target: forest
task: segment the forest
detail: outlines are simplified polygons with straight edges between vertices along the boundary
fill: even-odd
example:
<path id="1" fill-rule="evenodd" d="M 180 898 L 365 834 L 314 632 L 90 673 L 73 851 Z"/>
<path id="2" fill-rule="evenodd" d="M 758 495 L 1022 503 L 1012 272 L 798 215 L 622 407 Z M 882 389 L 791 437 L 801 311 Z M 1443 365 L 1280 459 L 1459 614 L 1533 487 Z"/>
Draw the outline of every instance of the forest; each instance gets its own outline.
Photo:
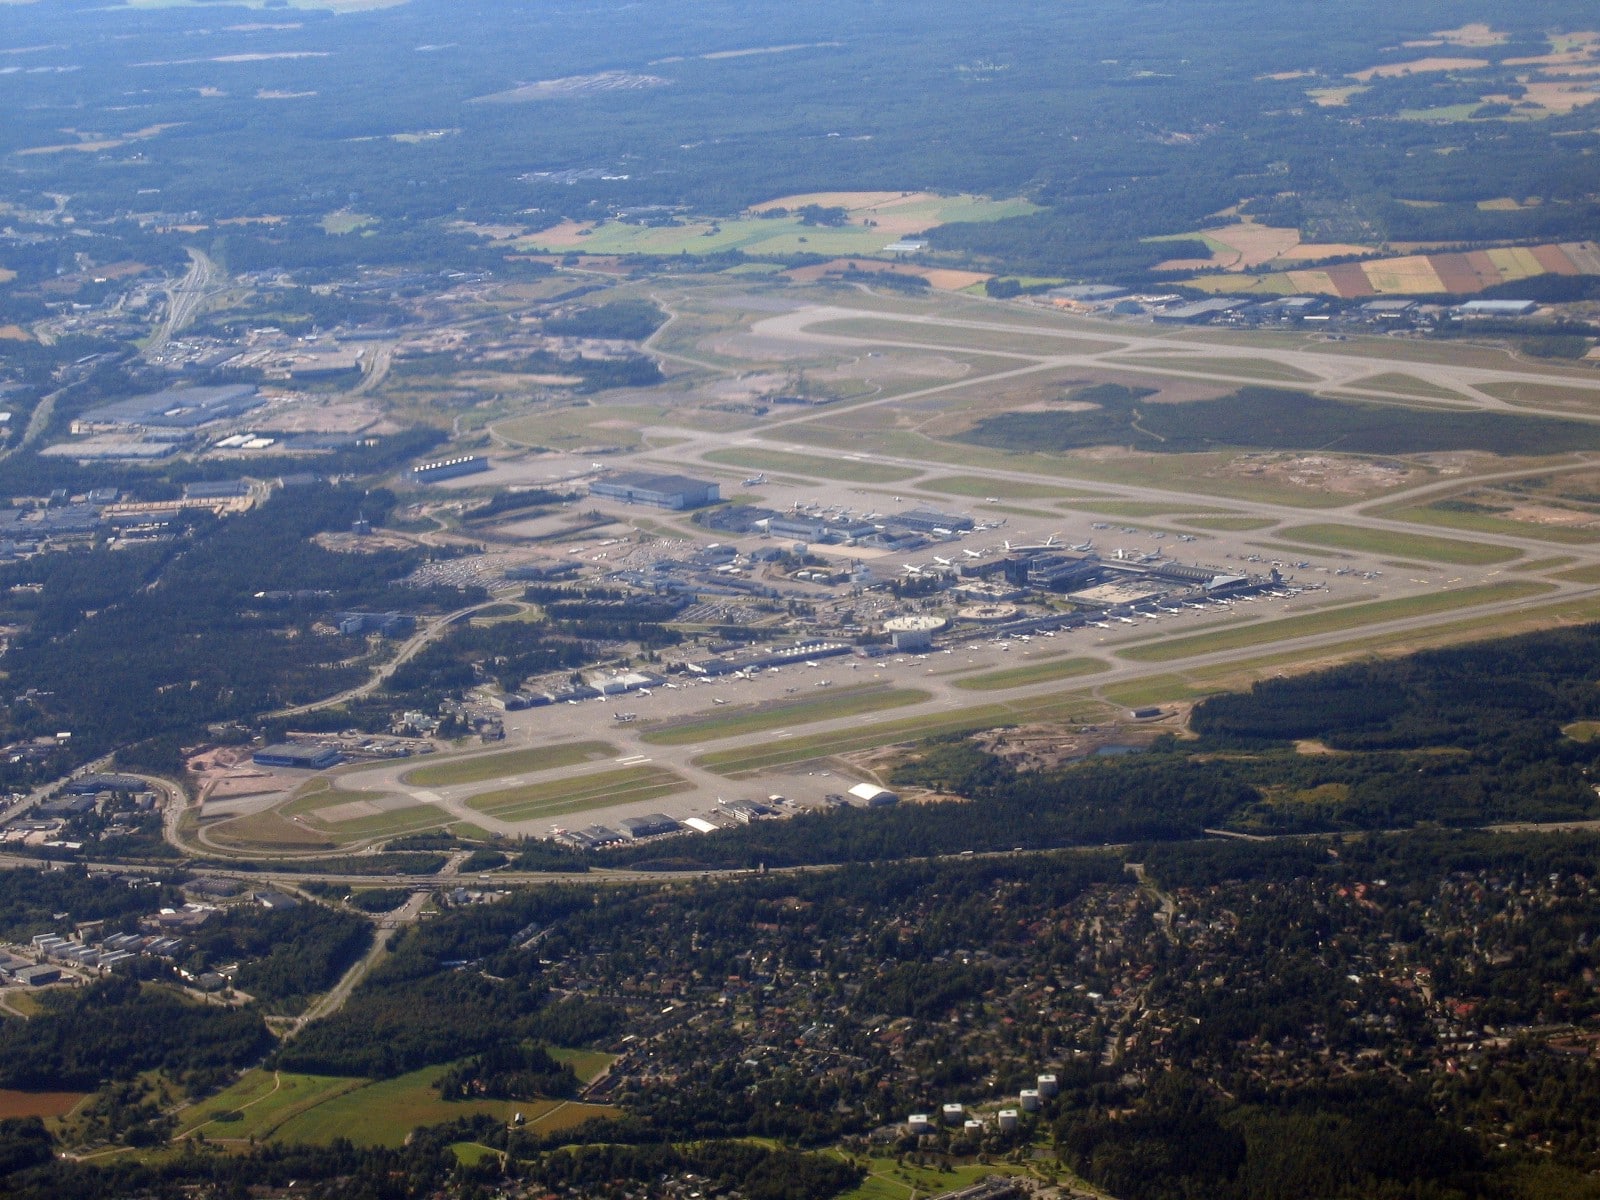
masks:
<path id="1" fill-rule="evenodd" d="M 1197 706 L 1191 724 L 1199 740 L 1160 739 L 1144 752 L 1023 773 L 957 734 L 926 742 L 896 768 L 889 782 L 965 797 L 965 802 L 809 814 L 656 846 L 622 847 L 599 855 L 605 865 L 717 868 L 892 860 L 930 854 L 1191 839 L 1210 829 L 1277 835 L 1406 828 L 1430 824 L 1467 827 L 1503 822 L 1588 820 L 1600 814 L 1591 775 L 1600 765 L 1600 743 L 1566 736 L 1563 726 L 1600 717 L 1600 640 L 1593 625 L 1433 651 L 1257 683 L 1250 692 L 1215 696 Z M 1312 738 L 1349 753 L 1307 756 L 1294 744 Z"/>
<path id="2" fill-rule="evenodd" d="M 203 735 L 208 724 L 326 695 L 365 677 L 364 667 L 345 665 L 351 647 L 341 638 L 313 634 L 313 622 L 341 609 L 436 611 L 462 603 L 455 589 L 394 591 L 394 584 L 423 560 L 415 550 L 340 555 L 310 540 L 319 531 L 347 529 L 359 511 L 380 521 L 393 499 L 383 492 L 319 485 L 278 491 L 266 504 L 227 520 L 193 516 L 185 537 L 151 547 L 116 550 L 101 548 L 43 556 L 0 567 L 7 618 L 23 625 L 6 658 L 15 697 L 0 716 L 0 732 L 11 739 L 73 729 L 72 744 L 46 763 L 0 766 L 0 780 L 25 781 L 115 751 L 139 766 L 175 771 L 177 743 Z M 325 592 L 315 608 L 266 604 L 260 592 Z"/>
<path id="3" fill-rule="evenodd" d="M 1531 0 L 1513 10 L 1486 0 L 1423 0 L 1400 6 L 1365 0 L 1307 11 L 1255 0 L 1067 6 L 1028 1 L 1004 21 L 951 0 L 859 6 L 708 3 L 689 9 L 655 0 L 629 10 L 534 8 L 494 0 L 465 19 L 442 0 L 415 0 L 394 8 L 211 29 L 186 9 L 108 8 L 86 35 L 75 5 L 25 5 L 11 15 L 20 70 L 0 78 L 0 100 L 15 117 L 0 136 L 5 188 L 24 205 L 47 209 L 46 192 L 73 195 L 83 231 L 108 242 L 97 261 L 182 262 L 176 239 L 134 214 L 273 219 L 191 234 L 235 271 L 391 263 L 432 270 L 548 271 L 507 252 L 470 224 L 498 225 L 512 215 L 535 230 L 568 218 L 734 214 L 756 202 L 803 192 L 896 189 L 1029 197 L 1042 211 L 1000 222 L 949 225 L 930 232 L 935 255 L 1018 273 L 1137 279 L 1177 247 L 1144 239 L 1190 232 L 1231 207 L 1325 241 L 1580 240 L 1592 232 L 1596 134 L 1583 106 L 1529 115 L 1518 61 L 1550 52 L 1552 31 L 1583 31 L 1593 15 L 1577 0 Z M 1505 33 L 1501 41 L 1461 48 L 1455 69 L 1372 75 L 1334 104 L 1307 94 L 1346 82 L 1351 73 L 1429 53 L 1405 45 L 1478 20 Z M 62 152 L 61 105 L 110 135 L 98 152 Z M 48 279 L 66 245 L 40 251 L 8 247 L 25 284 Z M 358 233 L 328 233 L 321 220 L 339 210 L 369 218 Z M 1538 202 L 1482 209 L 1478 203 L 1501 196 Z M 798 206 L 827 221 L 830 205 Z"/>
<path id="4" fill-rule="evenodd" d="M 1600 445 L 1600 433 L 1580 422 L 1486 412 L 1452 412 L 1332 399 L 1284 389 L 1248 385 L 1224 397 L 1178 403 L 1139 403 L 1153 392 L 1117 384 L 1102 384 L 1070 389 L 1061 399 L 1076 406 L 1070 410 L 1011 412 L 982 418 L 961 440 L 1005 450 L 1063 452 L 1095 446 L 1125 446 L 1148 453 L 1196 453 L 1223 447 L 1283 450 L 1312 450 L 1356 454 L 1397 455 L 1466 450 L 1505 455 L 1544 455 Z"/>

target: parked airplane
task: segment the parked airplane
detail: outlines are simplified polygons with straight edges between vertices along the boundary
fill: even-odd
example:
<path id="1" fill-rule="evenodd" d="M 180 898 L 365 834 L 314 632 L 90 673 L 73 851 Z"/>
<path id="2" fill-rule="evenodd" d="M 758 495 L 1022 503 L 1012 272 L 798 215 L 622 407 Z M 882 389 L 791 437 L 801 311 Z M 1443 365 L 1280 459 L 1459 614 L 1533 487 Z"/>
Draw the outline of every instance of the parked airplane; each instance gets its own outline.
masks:
<path id="1" fill-rule="evenodd" d="M 712 697 L 713 704 L 718 705 L 726 705 L 728 702 L 724 699 Z"/>
<path id="2" fill-rule="evenodd" d="M 952 560 L 936 555 L 933 556 L 933 561 L 941 566 L 946 567 L 952 566 Z"/>
<path id="3" fill-rule="evenodd" d="M 632 713 L 618 712 L 614 712 L 613 716 L 616 721 L 623 723 L 629 723 L 636 720 L 636 714 Z"/>
<path id="4" fill-rule="evenodd" d="M 1087 553 L 1093 549 L 1093 540 L 1091 539 L 1084 543 L 1070 546 L 1069 549 L 1079 553 Z"/>
<path id="5" fill-rule="evenodd" d="M 979 552 L 969 549 L 964 548 L 962 551 L 963 555 L 970 559 L 980 559 L 982 556 Z"/>
<path id="6" fill-rule="evenodd" d="M 742 486 L 758 486 L 766 483 L 767 479 L 764 473 L 759 473 L 751 477 L 747 478 L 742 481 Z"/>

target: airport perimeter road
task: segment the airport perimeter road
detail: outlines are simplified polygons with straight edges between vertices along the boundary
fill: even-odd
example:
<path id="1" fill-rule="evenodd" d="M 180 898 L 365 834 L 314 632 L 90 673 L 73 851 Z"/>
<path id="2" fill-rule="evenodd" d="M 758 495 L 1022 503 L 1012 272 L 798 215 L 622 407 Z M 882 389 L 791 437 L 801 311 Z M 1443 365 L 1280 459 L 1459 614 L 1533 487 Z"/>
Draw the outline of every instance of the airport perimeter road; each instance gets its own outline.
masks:
<path id="1" fill-rule="evenodd" d="M 429 620 L 399 647 L 395 655 L 378 668 L 366 682 L 327 698 L 299 705 L 286 707 L 264 715 L 263 719 L 290 717 L 333 707 L 372 693 L 398 668 L 443 634 L 453 624 L 482 609 L 503 601 L 491 598 Z"/>

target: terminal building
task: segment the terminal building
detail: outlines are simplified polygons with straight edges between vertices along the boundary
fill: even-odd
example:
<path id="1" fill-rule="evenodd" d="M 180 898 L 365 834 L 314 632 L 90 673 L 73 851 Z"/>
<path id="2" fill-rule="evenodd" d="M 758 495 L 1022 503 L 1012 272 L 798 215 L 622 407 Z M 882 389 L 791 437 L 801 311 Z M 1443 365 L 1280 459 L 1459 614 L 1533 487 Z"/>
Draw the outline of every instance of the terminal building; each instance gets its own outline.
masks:
<path id="1" fill-rule="evenodd" d="M 590 484 L 590 495 L 671 510 L 685 510 L 717 503 L 721 500 L 719 484 L 679 475 L 630 472 L 615 474 Z"/>

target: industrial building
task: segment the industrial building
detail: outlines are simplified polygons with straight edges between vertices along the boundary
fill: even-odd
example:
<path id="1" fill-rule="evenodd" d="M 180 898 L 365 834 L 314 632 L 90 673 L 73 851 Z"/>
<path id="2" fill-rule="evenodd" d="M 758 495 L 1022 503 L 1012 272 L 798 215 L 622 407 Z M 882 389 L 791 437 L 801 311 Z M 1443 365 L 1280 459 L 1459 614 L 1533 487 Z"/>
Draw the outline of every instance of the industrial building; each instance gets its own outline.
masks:
<path id="1" fill-rule="evenodd" d="M 215 387 L 172 388 L 95 407 L 87 411 L 72 424 L 73 434 L 141 428 L 176 429 L 192 429 L 212 421 L 241 415 L 263 404 L 265 400 L 253 385 L 241 384 Z"/>
<path id="2" fill-rule="evenodd" d="M 682 831 L 683 827 L 678 821 L 664 814 L 655 813 L 639 817 L 625 818 L 618 823 L 625 837 L 636 840 Z"/>
<path id="3" fill-rule="evenodd" d="M 367 612 L 347 612 L 338 614 L 333 621 L 343 636 L 359 636 L 366 633 L 376 633 L 384 637 L 396 637 L 407 636 L 415 630 L 416 621 L 413 616 L 392 611 L 383 613 Z"/>
<path id="4" fill-rule="evenodd" d="M 337 747 L 283 743 L 266 746 L 252 755 L 253 764 L 262 766 L 297 769 L 323 770 L 335 765 L 343 758 Z"/>
<path id="5" fill-rule="evenodd" d="M 721 499 L 719 484 L 679 475 L 629 472 L 615 474 L 590 484 L 590 495 L 676 511 L 718 503 Z"/>
<path id="6" fill-rule="evenodd" d="M 848 794 L 870 807 L 881 807 L 896 804 L 900 799 L 899 795 L 885 788 L 869 783 L 861 783 L 848 788 Z"/>
<path id="7" fill-rule="evenodd" d="M 412 466 L 411 475 L 413 482 L 424 484 L 437 482 L 489 470 L 490 465 L 487 459 L 478 455 L 468 455 Z"/>

